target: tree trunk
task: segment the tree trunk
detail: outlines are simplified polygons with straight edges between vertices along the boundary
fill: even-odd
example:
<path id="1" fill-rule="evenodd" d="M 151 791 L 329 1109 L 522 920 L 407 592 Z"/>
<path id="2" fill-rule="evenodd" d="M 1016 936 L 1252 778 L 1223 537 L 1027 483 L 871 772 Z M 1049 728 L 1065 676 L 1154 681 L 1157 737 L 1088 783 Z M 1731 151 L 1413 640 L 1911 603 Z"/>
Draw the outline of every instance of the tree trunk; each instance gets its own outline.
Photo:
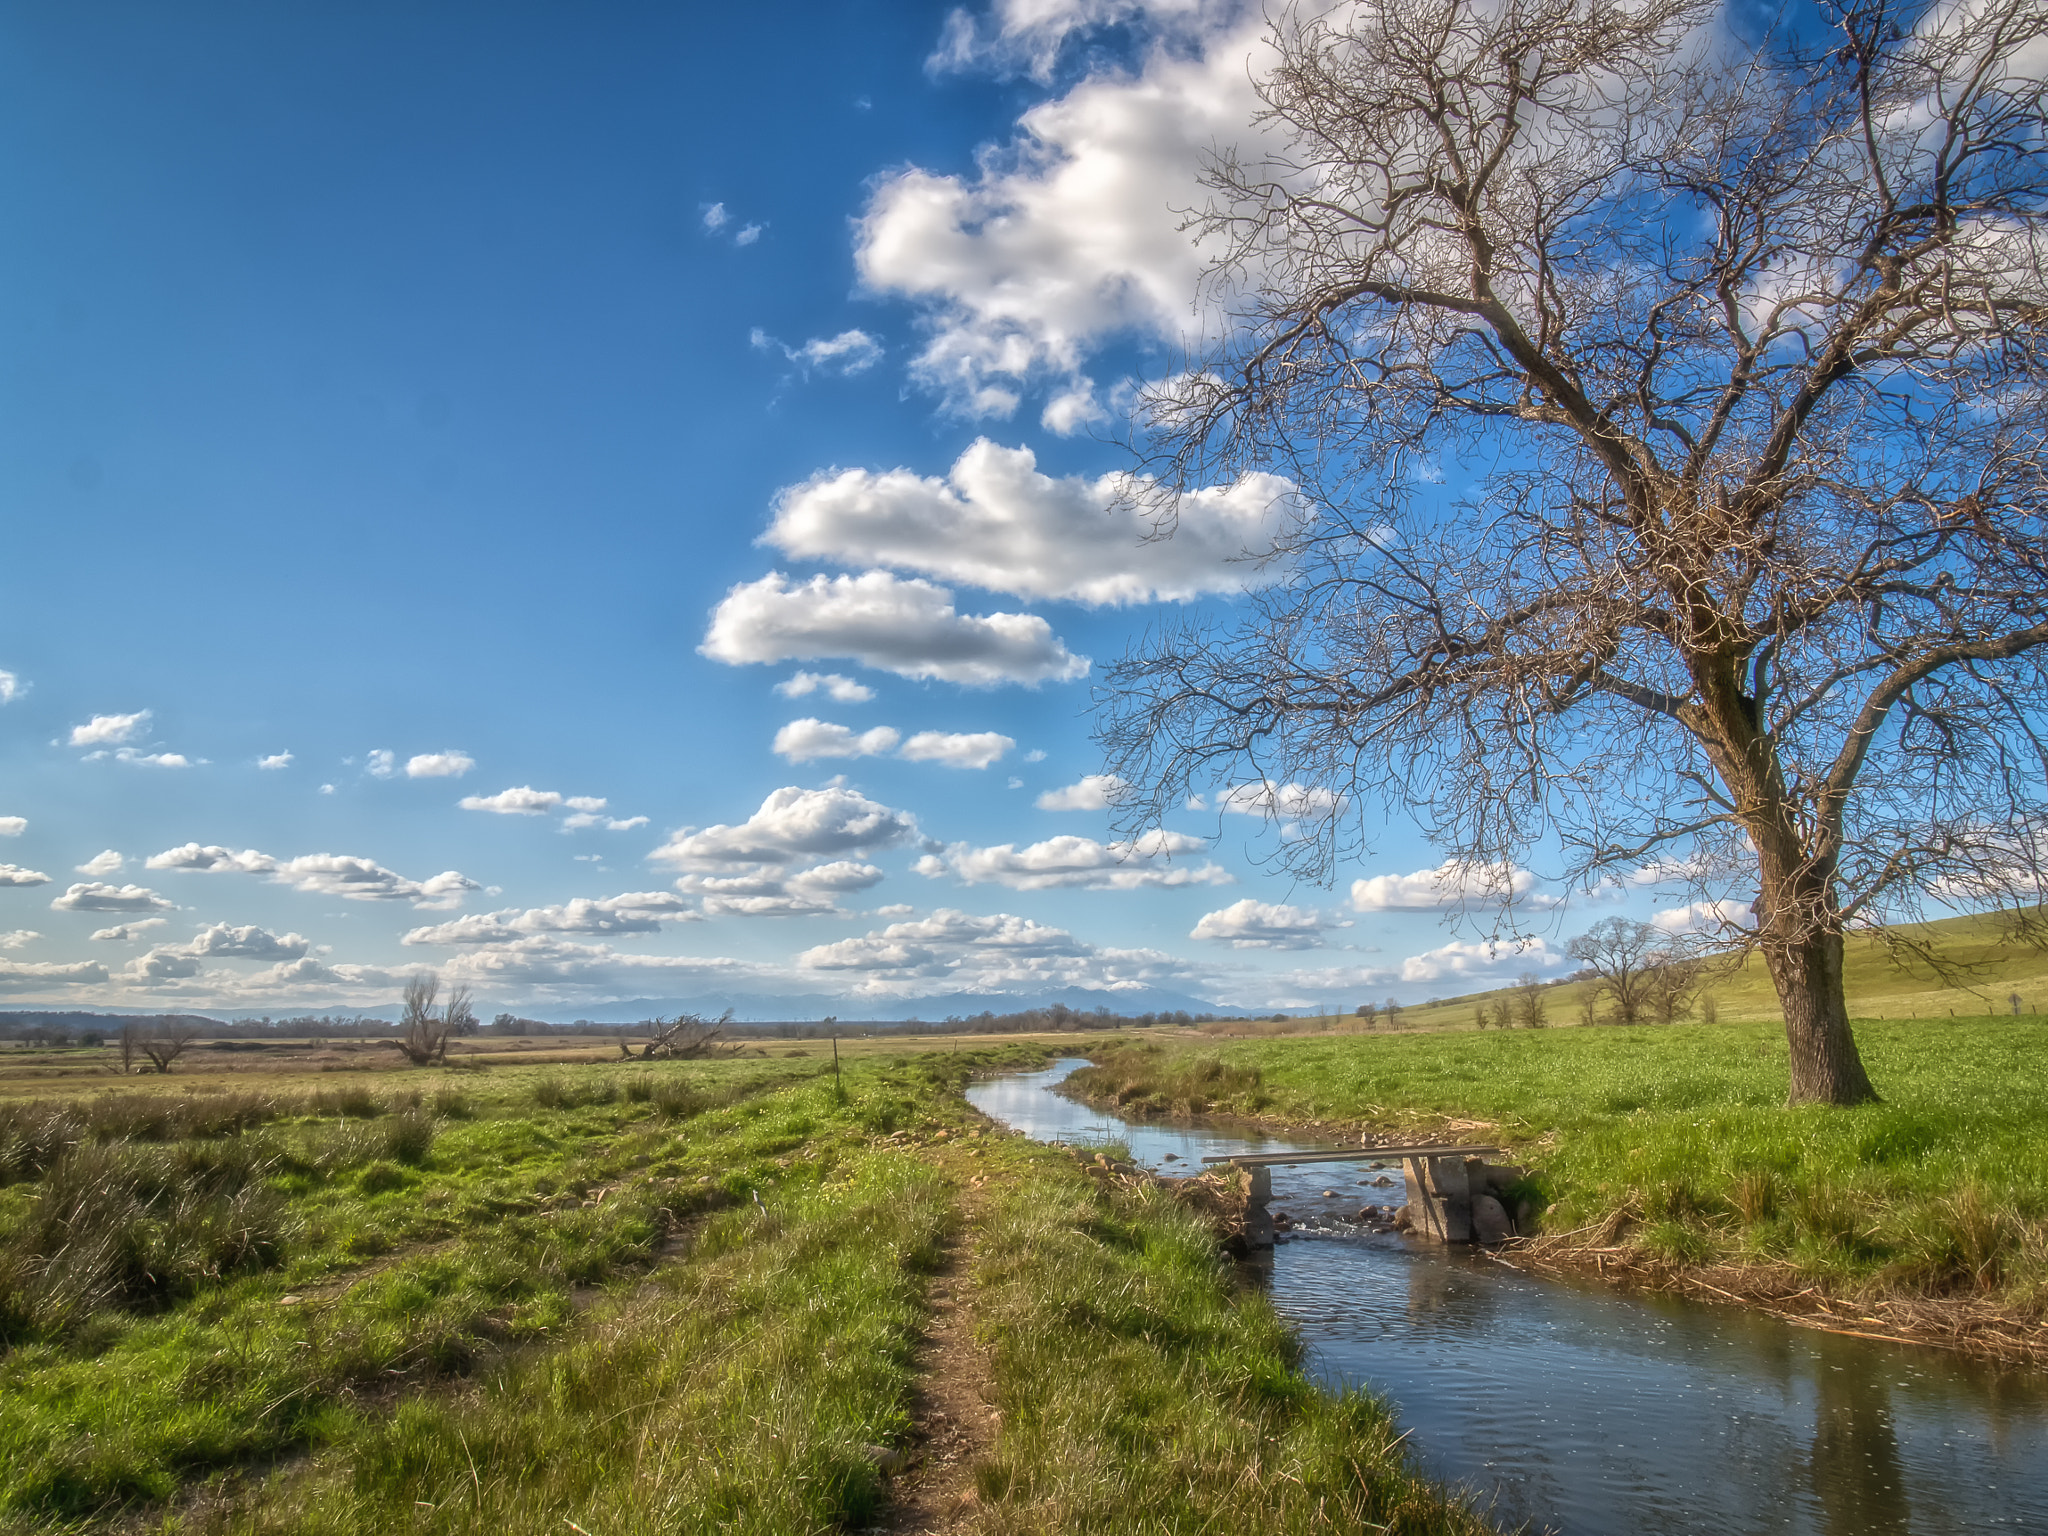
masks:
<path id="1" fill-rule="evenodd" d="M 1783 1011 L 1790 1061 L 1789 1103 L 1863 1104 L 1879 1100 L 1865 1071 L 1848 1022 L 1843 979 L 1843 939 L 1839 932 L 1821 932 L 1784 946 L 1765 944 L 1766 958 Z"/>

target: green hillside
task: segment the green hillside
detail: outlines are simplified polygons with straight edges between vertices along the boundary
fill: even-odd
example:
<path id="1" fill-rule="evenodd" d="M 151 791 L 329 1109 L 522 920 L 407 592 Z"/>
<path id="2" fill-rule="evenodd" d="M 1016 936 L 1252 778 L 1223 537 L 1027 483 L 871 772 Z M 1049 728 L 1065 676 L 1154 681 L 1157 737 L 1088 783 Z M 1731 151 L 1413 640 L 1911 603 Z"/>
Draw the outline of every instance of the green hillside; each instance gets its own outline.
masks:
<path id="1" fill-rule="evenodd" d="M 2048 951 L 2008 940 L 2004 921 L 1994 916 L 1966 916 L 1900 927 L 1899 934 L 1926 942 L 1962 974 L 1949 985 L 1922 964 L 1903 969 L 1876 936 L 1853 936 L 1848 943 L 1846 974 L 1851 1018 L 1896 1019 L 2010 1014 L 2010 994 L 2019 992 L 2023 1014 L 2048 1014 Z M 1724 1021 L 1779 1021 L 1782 1015 L 1762 958 L 1752 955 L 1713 980 L 1707 988 Z M 1400 1028 L 1473 1028 L 1475 1007 L 1494 1001 L 1499 993 L 1492 991 L 1444 998 L 1402 1010 Z M 1548 1023 L 1563 1026 L 1579 1022 L 1589 987 L 1568 981 L 1545 989 Z"/>

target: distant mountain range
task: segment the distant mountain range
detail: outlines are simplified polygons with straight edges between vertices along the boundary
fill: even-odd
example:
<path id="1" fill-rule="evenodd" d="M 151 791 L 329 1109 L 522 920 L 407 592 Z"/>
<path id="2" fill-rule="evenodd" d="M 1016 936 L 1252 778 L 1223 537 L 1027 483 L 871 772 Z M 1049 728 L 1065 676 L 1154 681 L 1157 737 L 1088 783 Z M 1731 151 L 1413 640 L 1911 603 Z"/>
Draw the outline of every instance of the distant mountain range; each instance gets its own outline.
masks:
<path id="1" fill-rule="evenodd" d="M 827 994 L 758 994 L 712 993 L 686 997 L 640 998 L 603 1003 L 515 1005 L 478 1001 L 476 1011 L 485 1023 L 501 1011 L 550 1023 L 630 1023 L 688 1012 L 714 1018 L 731 1008 L 737 1023 L 808 1021 L 834 1016 L 853 1022 L 935 1021 L 983 1013 L 1009 1014 L 1061 1004 L 1080 1012 L 1103 1010 L 1128 1015 L 1182 1011 L 1193 1013 L 1237 1012 L 1198 996 L 1155 988 L 1122 991 L 1070 987 L 1031 994 L 957 993 L 884 1001 Z M 395 1006 L 359 1010 L 345 1005 L 288 1009 L 169 1010 L 113 1006 L 83 1011 L 33 1007 L 0 1011 L 0 1024 L 60 1024 L 74 1029 L 117 1024 L 122 1017 L 155 1016 L 174 1011 L 178 1017 L 227 1021 L 326 1015 L 341 1018 L 395 1019 Z"/>

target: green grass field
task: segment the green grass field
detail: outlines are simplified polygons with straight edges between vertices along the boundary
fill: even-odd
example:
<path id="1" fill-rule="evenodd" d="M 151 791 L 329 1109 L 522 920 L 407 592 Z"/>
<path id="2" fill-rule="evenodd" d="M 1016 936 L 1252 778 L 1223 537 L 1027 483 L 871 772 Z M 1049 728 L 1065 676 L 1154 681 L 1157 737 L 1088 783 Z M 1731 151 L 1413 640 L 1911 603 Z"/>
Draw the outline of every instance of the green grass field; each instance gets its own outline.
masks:
<path id="1" fill-rule="evenodd" d="M 1074 1080 L 1080 1090 L 1138 1113 L 1245 1113 L 1340 1126 L 1501 1141 L 1532 1169 L 1531 1189 L 1550 1232 L 1603 1226 L 1650 1256 L 1672 1261 L 1779 1263 L 1840 1284 L 1917 1295 L 1976 1295 L 2035 1310 L 2048 1309 L 2048 1022 L 1981 1016 L 1968 1020 L 1861 1021 L 1856 1034 L 1884 1103 L 1856 1108 L 1785 1107 L 1786 1045 L 1774 1024 L 1734 1024 L 1119 1043 Z"/>
<path id="2" fill-rule="evenodd" d="M 1261 1296 L 1235 1287 L 1206 1227 L 1159 1191 L 1098 1185 L 1058 1151 L 987 1131 L 958 1093 L 969 1071 L 1043 1059 L 1044 1049 L 1010 1046 L 975 1052 L 860 1052 L 839 1084 L 818 1055 L 689 1063 L 573 1064 L 460 1074 L 412 1070 L 268 1080 L 260 1092 L 200 1083 L 6 1102 L 0 1114 L 0 1528 L 52 1532 L 811 1532 L 862 1530 L 890 1518 L 893 1452 L 913 1451 L 935 1271 L 949 1243 L 967 1254 L 962 1305 L 988 1362 L 986 1399 L 1002 1416 L 971 1468 L 976 1498 L 957 1528 L 980 1531 L 1478 1532 L 1484 1525 L 1408 1470 L 1380 1404 L 1312 1390 L 1290 1335 Z"/>

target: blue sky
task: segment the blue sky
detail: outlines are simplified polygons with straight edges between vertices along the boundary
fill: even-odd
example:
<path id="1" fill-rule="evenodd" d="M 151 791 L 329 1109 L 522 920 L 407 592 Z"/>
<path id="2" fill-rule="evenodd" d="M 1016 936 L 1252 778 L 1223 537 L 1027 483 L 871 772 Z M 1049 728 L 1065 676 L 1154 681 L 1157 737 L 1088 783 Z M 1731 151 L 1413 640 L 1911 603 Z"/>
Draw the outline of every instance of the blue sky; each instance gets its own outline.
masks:
<path id="1" fill-rule="evenodd" d="M 411 971 L 432 966 L 498 1005 L 567 1018 L 612 998 L 718 999 L 887 1016 L 925 997 L 1155 989 L 1250 1009 L 1439 995 L 1558 965 L 1561 927 L 1527 954 L 1494 954 L 1450 927 L 1436 853 L 1369 808 L 1374 852 L 1325 891 L 1266 873 L 1268 817 L 1288 787 L 1229 785 L 1135 846 L 1113 847 L 1089 729 L 1090 681 L 1149 623 L 1190 603 L 1228 604 L 1280 484 L 1220 487 L 1172 544 L 1143 544 L 1104 480 L 1127 462 L 1110 440 L 1131 380 L 1171 364 L 1201 261 L 1177 227 L 1200 153 L 1249 121 L 1257 17 L 1195 0 L 823 5 L 768 33 L 759 12 L 681 5 L 116 4 L 0 5 L 0 488 L 12 556 L 0 573 L 0 1004 L 273 1010 L 385 1007 Z"/>

